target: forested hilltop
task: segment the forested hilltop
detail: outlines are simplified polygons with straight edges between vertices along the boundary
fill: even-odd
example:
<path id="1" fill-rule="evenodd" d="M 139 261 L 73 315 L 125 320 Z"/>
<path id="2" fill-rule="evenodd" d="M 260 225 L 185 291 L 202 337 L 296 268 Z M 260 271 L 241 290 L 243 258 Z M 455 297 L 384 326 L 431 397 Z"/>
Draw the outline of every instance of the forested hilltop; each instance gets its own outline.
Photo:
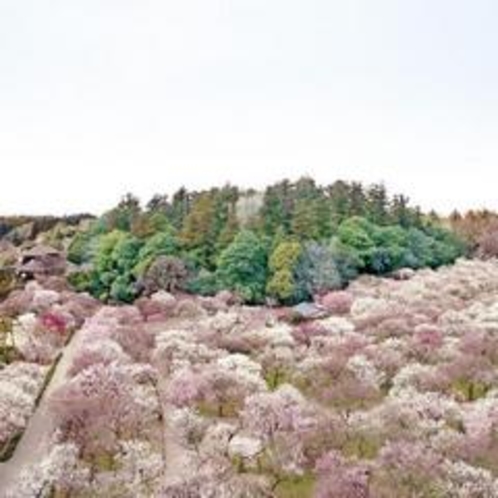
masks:
<path id="1" fill-rule="evenodd" d="M 496 437 L 498 405 L 498 259 L 483 261 L 462 258 L 451 264 L 459 255 L 498 256 L 497 215 L 482 211 L 439 219 L 410 205 L 405 197 L 388 195 L 383 187 L 342 183 L 323 188 L 306 178 L 294 183 L 282 182 L 259 193 L 228 187 L 193 193 L 182 190 L 169 199 L 158 195 L 144 207 L 130 194 L 101 218 L 84 218 L 71 225 L 62 220 L 44 232 L 26 230 L 33 220 L 10 229 L 0 244 L 0 364 L 0 488 L 5 498 L 171 497 L 295 498 L 400 497 L 474 498 L 498 497 L 498 441 Z M 359 274 L 390 275 L 394 278 L 362 277 L 345 286 Z M 68 286 L 68 278 L 77 289 L 89 290 L 104 302 Z"/>
<path id="2" fill-rule="evenodd" d="M 282 304 L 291 304 L 308 299 L 312 296 L 343 287 L 360 273 L 383 275 L 401 268 L 437 267 L 451 263 L 466 251 L 463 240 L 444 227 L 435 213 L 424 213 L 403 195 L 390 195 L 382 184 L 367 186 L 354 182 L 337 181 L 331 185 L 319 186 L 313 179 L 304 177 L 295 182 L 285 180 L 266 188 L 264 192 L 245 190 L 229 185 L 199 192 L 191 192 L 183 188 L 171 196 L 155 195 L 144 208 L 136 197 L 128 193 L 116 207 L 103 215 L 75 237 L 69 248 L 69 259 L 81 269 L 72 273 L 71 282 L 80 290 L 89 291 L 100 299 L 129 302 L 142 292 L 151 293 L 159 289 L 209 295 L 224 289 L 235 291 L 246 303 L 262 303 L 267 298 Z"/>

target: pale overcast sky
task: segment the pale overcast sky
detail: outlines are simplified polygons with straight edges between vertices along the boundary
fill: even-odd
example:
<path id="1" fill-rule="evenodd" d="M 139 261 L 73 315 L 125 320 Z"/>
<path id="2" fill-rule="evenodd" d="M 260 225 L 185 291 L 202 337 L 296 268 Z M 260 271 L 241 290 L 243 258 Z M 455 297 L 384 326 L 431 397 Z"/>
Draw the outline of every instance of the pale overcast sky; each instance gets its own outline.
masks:
<path id="1" fill-rule="evenodd" d="M 8 0 L 0 0 L 0 213 L 55 213 L 104 210 L 112 206 L 125 191 L 133 191 L 145 200 L 156 192 L 171 192 L 183 184 L 195 189 L 229 182 L 245 186 L 261 186 L 276 180 L 308 174 L 325 183 L 341 178 L 385 182 L 387 186 L 407 194 L 417 203 L 442 210 L 486 206 L 498 209 L 497 181 L 498 177 L 498 2 L 492 0 Z"/>

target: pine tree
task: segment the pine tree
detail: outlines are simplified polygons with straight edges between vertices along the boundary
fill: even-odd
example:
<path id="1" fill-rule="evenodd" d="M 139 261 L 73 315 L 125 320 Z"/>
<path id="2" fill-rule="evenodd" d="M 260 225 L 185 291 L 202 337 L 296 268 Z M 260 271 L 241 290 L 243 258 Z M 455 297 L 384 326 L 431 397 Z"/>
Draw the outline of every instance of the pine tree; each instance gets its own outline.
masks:
<path id="1" fill-rule="evenodd" d="M 338 227 L 342 221 L 343 221 L 348 217 L 352 210 L 351 205 L 351 187 L 346 182 L 338 181 L 326 188 L 326 193 L 330 207 L 331 215 L 331 220 L 335 227 Z"/>
<path id="2" fill-rule="evenodd" d="M 181 187 L 173 196 L 171 206 L 171 221 L 174 227 L 179 230 L 182 228 L 184 221 L 186 217 L 190 211 L 192 199 L 191 200 L 192 195 L 187 191 L 185 187 Z"/>
<path id="3" fill-rule="evenodd" d="M 186 249 L 194 254 L 196 260 L 203 266 L 210 268 L 214 265 L 213 257 L 215 253 L 216 233 L 216 217 L 217 213 L 216 208 L 216 200 L 215 195 L 211 192 L 206 192 L 199 195 L 197 199 L 195 200 L 189 213 L 186 217 L 180 235 L 180 241 Z"/>
<path id="4" fill-rule="evenodd" d="M 348 216 L 363 216 L 366 212 L 366 199 L 362 184 L 356 182 L 352 182 L 350 192 L 350 208 Z"/>
<path id="5" fill-rule="evenodd" d="M 394 195 L 391 205 L 391 213 L 392 221 L 396 224 L 398 224 L 406 228 L 412 224 L 412 220 L 413 216 L 409 207 L 408 208 L 409 201 L 408 197 L 401 195 Z"/>
<path id="6" fill-rule="evenodd" d="M 374 184 L 368 189 L 367 196 L 367 216 L 373 223 L 381 225 L 387 224 L 389 222 L 388 203 L 388 199 L 386 189 L 383 184 Z"/>

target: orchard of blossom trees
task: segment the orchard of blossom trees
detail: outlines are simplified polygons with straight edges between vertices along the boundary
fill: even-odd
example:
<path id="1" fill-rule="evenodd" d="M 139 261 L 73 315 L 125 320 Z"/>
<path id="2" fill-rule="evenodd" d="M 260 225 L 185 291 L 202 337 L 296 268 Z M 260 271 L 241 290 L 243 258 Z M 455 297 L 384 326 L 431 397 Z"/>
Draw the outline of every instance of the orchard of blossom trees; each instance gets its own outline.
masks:
<path id="1" fill-rule="evenodd" d="M 285 310 L 242 306 L 227 292 L 214 297 L 174 297 L 164 292 L 140 299 L 135 305 L 94 307 L 86 298 L 66 300 L 64 296 L 30 288 L 6 303 L 20 313 L 14 338 L 24 363 L 13 362 L 0 371 L 0 411 L 16 408 L 15 416 L 1 417 L 0 438 L 27 423 L 40 376 L 58 350 L 65 334 L 61 321 L 79 329 L 76 348 L 65 381 L 49 395 L 48 404 L 55 429 L 43 459 L 22 469 L 18 483 L 6 493 L 15 498 L 32 497 L 287 498 L 496 498 L 498 494 L 498 261 L 462 261 L 436 271 L 425 268 L 402 280 L 362 276 L 346 289 L 317 297 L 328 313 L 325 318 L 297 323 Z"/>
<path id="2" fill-rule="evenodd" d="M 14 291 L 0 304 L 0 313 L 2 324 L 0 335 L 0 352 L 4 353 L 0 361 L 0 456 L 7 446 L 21 436 L 40 396 L 47 375 L 72 332 L 83 323 L 86 317 L 90 316 L 98 305 L 92 297 L 66 290 L 61 292 L 42 287 L 33 281 L 23 289 Z"/>

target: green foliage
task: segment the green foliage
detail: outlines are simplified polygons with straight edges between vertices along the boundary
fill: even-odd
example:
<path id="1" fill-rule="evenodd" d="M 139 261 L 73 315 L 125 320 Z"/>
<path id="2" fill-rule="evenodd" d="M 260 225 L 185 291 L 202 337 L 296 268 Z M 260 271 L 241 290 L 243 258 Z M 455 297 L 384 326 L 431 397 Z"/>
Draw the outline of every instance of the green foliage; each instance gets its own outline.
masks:
<path id="1" fill-rule="evenodd" d="M 82 264 L 89 261 L 91 258 L 91 247 L 92 233 L 88 231 L 79 233 L 73 238 L 68 248 L 67 257 L 69 261 L 75 264 Z"/>
<path id="2" fill-rule="evenodd" d="M 339 226 L 338 233 L 339 241 L 346 247 L 350 248 L 352 254 L 354 254 L 358 261 L 360 268 L 365 268 L 368 264 L 371 253 L 375 247 L 375 243 L 372 239 L 371 235 L 373 235 L 374 227 L 367 219 L 360 217 L 353 217 L 346 220 Z"/>
<path id="3" fill-rule="evenodd" d="M 420 268 L 425 266 L 436 267 L 454 262 L 456 258 L 463 254 L 465 249 L 464 245 L 451 233 L 438 227 L 428 227 L 425 232 L 413 227 L 406 229 L 399 225 L 378 226 L 373 224 L 365 218 L 354 217 L 346 220 L 340 225 L 338 232 L 340 243 L 350 251 L 352 255 L 358 262 L 358 269 L 376 274 L 385 274 L 402 267 Z"/>
<path id="4" fill-rule="evenodd" d="M 427 266 L 433 266 L 433 239 L 421 230 L 417 228 L 411 227 L 407 230 L 407 241 L 409 249 L 409 254 L 406 256 L 408 261 L 407 266 L 414 268 L 421 268 Z"/>
<path id="5" fill-rule="evenodd" d="M 409 258 L 408 260 L 409 251 L 407 246 L 408 238 L 405 230 L 399 226 L 388 226 L 384 227 L 376 227 L 372 235 L 376 247 L 371 251 L 368 257 L 368 267 L 372 273 L 383 274 L 398 268 L 409 265 Z"/>
<path id="6" fill-rule="evenodd" d="M 218 252 L 220 252 L 230 245 L 239 231 L 239 227 L 236 215 L 233 211 L 230 211 L 227 216 L 225 223 L 223 223 L 216 242 L 216 248 Z"/>
<path id="7" fill-rule="evenodd" d="M 129 193 L 122 198 L 117 207 L 105 214 L 103 218 L 108 231 L 117 230 L 127 232 L 131 231 L 141 212 L 140 203 L 137 197 Z"/>
<path id="8" fill-rule="evenodd" d="M 187 289 L 190 293 L 199 295 L 204 296 L 213 296 L 220 290 L 219 287 L 217 276 L 214 272 L 211 272 L 205 269 L 201 269 L 199 273 L 194 277 L 188 281 L 187 285 Z"/>
<path id="9" fill-rule="evenodd" d="M 361 269 L 362 263 L 355 250 L 342 243 L 338 237 L 333 237 L 330 242 L 328 249 L 330 250 L 333 260 L 341 278 L 341 283 L 343 286 L 355 278 L 356 278 Z"/>
<path id="10" fill-rule="evenodd" d="M 390 218 L 387 192 L 383 184 L 375 184 L 368 189 L 367 196 L 367 208 L 370 220 L 374 223 L 380 225 L 388 224 Z"/>
<path id="11" fill-rule="evenodd" d="M 311 498 L 313 495 L 315 484 L 315 478 L 311 475 L 306 474 L 301 476 L 294 476 L 287 478 L 283 478 L 282 480 L 277 486 L 275 490 L 275 496 L 278 498 Z"/>
<path id="12" fill-rule="evenodd" d="M 189 249 L 199 247 L 208 241 L 212 236 L 213 223 L 215 215 L 215 200 L 211 193 L 205 193 L 200 195 L 194 203 L 191 210 L 185 220 L 181 234 L 183 244 Z"/>
<path id="13" fill-rule="evenodd" d="M 180 239 L 183 246 L 194 258 L 199 266 L 214 269 L 217 255 L 231 243 L 238 231 L 238 225 L 235 213 L 235 204 L 238 194 L 237 189 L 228 186 L 221 189 L 213 189 L 197 196 L 184 220 L 180 234 Z"/>
<path id="14" fill-rule="evenodd" d="M 131 271 L 135 265 L 136 259 L 142 246 L 142 242 L 134 237 L 126 234 L 123 236 L 118 238 L 111 255 L 111 259 L 117 269 L 122 273 Z"/>
<path id="15" fill-rule="evenodd" d="M 298 201 L 294 209 L 291 224 L 292 233 L 303 240 L 318 239 L 321 237 L 320 228 L 318 206 L 317 202 L 302 199 Z"/>
<path id="16" fill-rule="evenodd" d="M 286 234 L 290 232 L 291 212 L 291 185 L 289 181 L 285 180 L 267 188 L 264 194 L 263 205 L 261 209 L 261 225 L 264 233 L 269 236 L 273 236 L 280 227 Z"/>
<path id="17" fill-rule="evenodd" d="M 284 241 L 277 246 L 271 255 L 269 262 L 270 277 L 266 289 L 268 295 L 275 298 L 282 303 L 291 304 L 298 302 L 309 297 L 304 281 L 298 278 L 298 268 L 303 255 L 303 250 L 299 242 L 293 241 Z"/>
<path id="18" fill-rule="evenodd" d="M 92 273 L 94 272 L 88 271 L 76 271 L 70 274 L 69 274 L 67 278 L 68 282 L 76 291 L 81 292 L 93 292 L 92 285 Z"/>
<path id="19" fill-rule="evenodd" d="M 136 277 L 141 276 L 158 256 L 173 256 L 179 254 L 179 245 L 177 240 L 171 229 L 168 228 L 164 231 L 162 231 L 148 238 L 139 251 L 137 257 L 138 261 L 133 270 Z"/>
<path id="20" fill-rule="evenodd" d="M 240 295 L 245 302 L 250 303 L 259 303 L 263 301 L 265 296 L 265 291 L 267 271 L 267 254 L 264 246 L 260 239 L 251 231 L 242 231 L 236 236 L 234 240 L 221 254 L 218 262 L 217 277 L 221 287 L 234 291 Z"/>
<path id="21" fill-rule="evenodd" d="M 430 265 L 434 268 L 443 265 L 451 264 L 459 257 L 466 252 L 466 246 L 463 240 L 459 239 L 457 235 L 439 226 L 432 226 L 428 228 L 427 233 L 433 239 L 432 252 L 432 261 Z"/>
<path id="22" fill-rule="evenodd" d="M 449 264 L 466 252 L 466 247 L 454 234 L 444 229 L 435 212 L 425 217 L 419 208 L 410 206 L 407 198 L 401 195 L 389 196 L 383 184 L 365 187 L 359 183 L 338 181 L 322 188 L 309 178 L 302 178 L 295 182 L 285 180 L 268 187 L 261 197 L 253 195 L 256 203 L 251 212 L 251 231 L 240 231 L 239 223 L 247 228 L 236 207 L 239 198 L 249 194 L 229 185 L 200 192 L 190 192 L 182 188 L 169 199 L 167 195 L 155 195 L 143 212 L 137 199 L 129 194 L 123 198 L 117 207 L 92 223 L 90 227 L 73 238 L 68 251 L 70 262 L 86 266 L 69 276 L 76 288 L 89 291 L 98 298 L 131 301 L 137 294 L 137 280 L 141 282 L 148 268 L 158 257 L 175 257 L 188 267 L 189 279 L 185 289 L 197 294 L 212 295 L 224 287 L 238 292 L 247 303 L 260 303 L 268 295 L 285 304 L 291 304 L 308 298 L 313 294 L 343 287 L 360 273 L 387 274 L 402 267 L 421 268 Z"/>
<path id="23" fill-rule="evenodd" d="M 159 232 L 166 232 L 173 231 L 169 220 L 166 214 L 162 212 L 152 212 L 147 214 L 146 221 L 148 231 L 148 235 L 150 236 Z"/>
<path id="24" fill-rule="evenodd" d="M 112 282 L 109 291 L 109 297 L 114 301 L 128 302 L 132 302 L 136 296 L 136 290 L 134 287 L 134 281 L 131 275 L 129 274 L 118 275 Z"/>
<path id="25" fill-rule="evenodd" d="M 100 237 L 95 256 L 94 267 L 90 277 L 90 289 L 92 293 L 100 298 L 105 300 L 110 298 L 118 301 L 131 302 L 136 295 L 133 272 L 142 243 L 141 241 L 129 234 L 118 230 L 113 231 Z"/>

